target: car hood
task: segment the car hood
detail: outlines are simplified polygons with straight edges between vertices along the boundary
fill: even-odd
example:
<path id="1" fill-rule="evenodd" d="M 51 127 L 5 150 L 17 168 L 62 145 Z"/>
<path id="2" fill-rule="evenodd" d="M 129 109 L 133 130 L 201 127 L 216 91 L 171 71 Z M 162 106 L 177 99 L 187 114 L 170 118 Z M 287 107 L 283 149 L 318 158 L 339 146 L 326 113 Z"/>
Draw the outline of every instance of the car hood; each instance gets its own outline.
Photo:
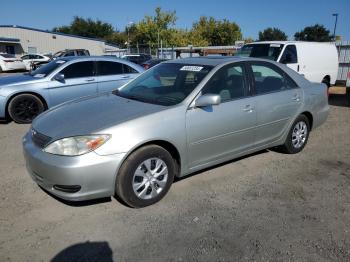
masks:
<path id="1" fill-rule="evenodd" d="M 1 77 L 0 80 L 0 88 L 4 86 L 8 86 L 12 85 L 23 84 L 31 82 L 35 82 L 39 80 L 40 80 L 40 78 L 36 78 L 30 75 L 26 75 L 25 74 L 21 75 L 11 76 L 5 77 Z"/>
<path id="2" fill-rule="evenodd" d="M 38 132 L 55 139 L 72 136 L 97 133 L 102 130 L 130 120 L 160 111 L 165 109 L 165 106 L 144 103 L 120 97 L 112 93 L 106 93 L 106 94 L 82 98 L 65 103 L 55 107 L 44 113 L 34 120 L 32 127 Z"/>

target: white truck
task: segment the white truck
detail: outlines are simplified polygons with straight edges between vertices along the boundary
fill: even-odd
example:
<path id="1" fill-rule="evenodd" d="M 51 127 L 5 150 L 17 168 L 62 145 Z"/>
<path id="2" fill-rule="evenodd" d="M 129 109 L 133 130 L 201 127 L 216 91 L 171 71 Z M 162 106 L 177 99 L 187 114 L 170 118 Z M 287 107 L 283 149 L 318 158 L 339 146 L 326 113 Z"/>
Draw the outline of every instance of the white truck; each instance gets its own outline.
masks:
<path id="1" fill-rule="evenodd" d="M 338 53 L 335 44 L 331 43 L 290 41 L 265 41 L 261 42 L 256 42 L 244 45 L 236 55 L 242 56 L 255 57 L 269 59 L 285 64 L 302 75 L 311 82 L 324 82 L 328 87 L 335 84 L 337 77 L 339 64 L 338 59 Z"/>

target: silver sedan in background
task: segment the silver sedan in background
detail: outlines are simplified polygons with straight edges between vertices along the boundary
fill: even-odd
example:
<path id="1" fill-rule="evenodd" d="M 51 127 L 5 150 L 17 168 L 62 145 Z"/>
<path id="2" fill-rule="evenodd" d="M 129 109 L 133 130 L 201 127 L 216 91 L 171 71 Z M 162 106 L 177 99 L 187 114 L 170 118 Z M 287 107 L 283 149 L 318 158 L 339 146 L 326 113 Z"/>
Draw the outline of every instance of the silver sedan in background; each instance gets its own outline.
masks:
<path id="1" fill-rule="evenodd" d="M 128 61 L 114 58 L 100 57 L 88 57 L 66 57 L 57 59 L 27 74 L 0 78 L 0 119 L 13 120 L 18 123 L 29 123 L 38 115 L 47 109 L 64 102 L 81 97 L 111 91 L 116 89 L 136 77 L 140 73 L 144 71 L 142 67 Z"/>
<path id="2" fill-rule="evenodd" d="M 277 147 L 286 153 L 294 154 L 300 152 L 306 145 L 310 132 L 325 122 L 329 111 L 327 89 L 324 84 L 311 83 L 299 74 L 281 64 L 265 60 L 250 58 L 214 58 L 191 58 L 165 62 L 150 69 L 131 82 L 111 93 L 72 101 L 41 114 L 33 123 L 29 131 L 23 139 L 24 153 L 30 175 L 42 188 L 63 199 L 76 201 L 111 196 L 116 194 L 131 207 L 143 207 L 159 201 L 168 191 L 175 176 L 181 177 L 202 169 L 248 154 L 267 148 Z"/>

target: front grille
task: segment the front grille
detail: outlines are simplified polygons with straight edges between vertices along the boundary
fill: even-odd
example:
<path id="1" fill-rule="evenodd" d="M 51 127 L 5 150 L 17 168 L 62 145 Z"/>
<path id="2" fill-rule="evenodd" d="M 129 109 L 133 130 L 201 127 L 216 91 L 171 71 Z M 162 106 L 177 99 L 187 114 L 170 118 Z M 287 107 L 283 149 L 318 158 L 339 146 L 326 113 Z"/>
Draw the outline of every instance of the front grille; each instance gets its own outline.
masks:
<path id="1" fill-rule="evenodd" d="M 33 129 L 31 131 L 32 139 L 35 145 L 36 145 L 41 148 L 43 148 L 51 141 L 51 137 L 45 135 L 38 132 Z"/>

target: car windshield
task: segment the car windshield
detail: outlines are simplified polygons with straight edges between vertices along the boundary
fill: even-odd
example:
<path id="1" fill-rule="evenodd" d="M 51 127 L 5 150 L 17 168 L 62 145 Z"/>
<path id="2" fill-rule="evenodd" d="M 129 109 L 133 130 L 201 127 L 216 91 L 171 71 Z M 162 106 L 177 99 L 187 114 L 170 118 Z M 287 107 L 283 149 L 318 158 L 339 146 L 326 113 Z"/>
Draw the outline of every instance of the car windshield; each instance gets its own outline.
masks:
<path id="1" fill-rule="evenodd" d="M 270 43 L 272 44 L 251 44 L 245 45 L 238 51 L 236 55 L 246 57 L 254 57 L 268 59 L 276 61 L 278 58 L 283 48 L 283 44 L 274 44 Z"/>
<path id="2" fill-rule="evenodd" d="M 179 64 L 175 63 L 164 63 L 149 70 L 133 81 L 129 83 L 120 89 L 115 91 L 114 93 L 119 96 L 144 102 L 149 103 L 167 106 L 175 105 L 183 101 L 210 71 L 213 67 L 212 66 Z"/>
<path id="3" fill-rule="evenodd" d="M 58 59 L 60 60 L 55 60 L 45 65 L 44 65 L 37 69 L 29 73 L 32 76 L 37 77 L 39 78 L 48 76 L 50 74 L 59 67 L 63 64 L 66 63 L 66 60 Z"/>

